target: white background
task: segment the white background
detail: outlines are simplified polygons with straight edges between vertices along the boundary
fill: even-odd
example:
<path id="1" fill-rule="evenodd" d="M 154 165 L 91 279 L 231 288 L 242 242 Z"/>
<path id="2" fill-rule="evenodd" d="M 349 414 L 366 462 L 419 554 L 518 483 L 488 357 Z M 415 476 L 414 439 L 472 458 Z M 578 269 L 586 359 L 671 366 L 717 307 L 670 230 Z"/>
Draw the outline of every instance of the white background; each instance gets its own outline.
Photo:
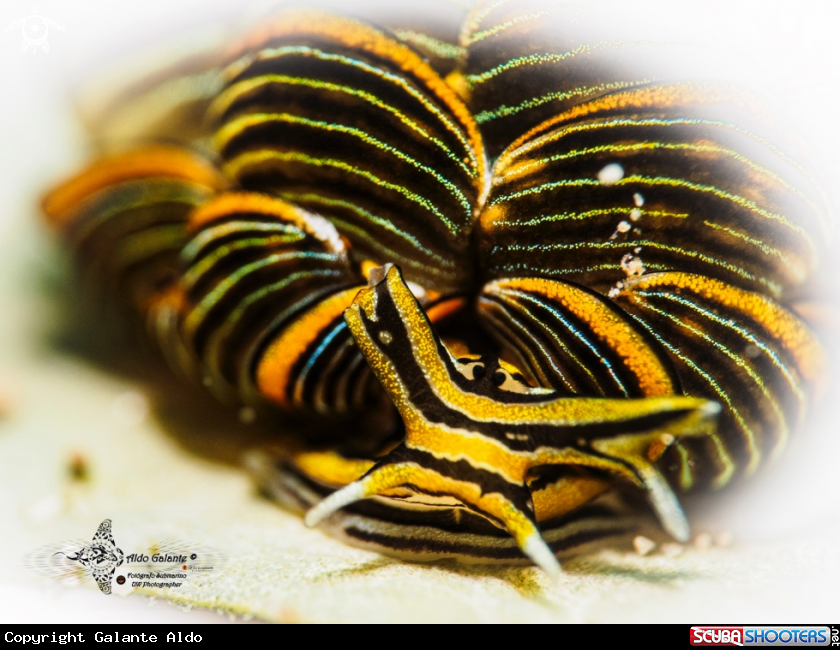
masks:
<path id="1" fill-rule="evenodd" d="M 151 48 L 166 58 L 183 47 L 182 33 L 195 39 L 220 37 L 266 12 L 266 4 L 196 0 L 70 0 L 41 2 L 37 8 L 64 28 L 49 32 L 50 53 L 21 51 L 20 30 L 2 30 L 33 10 L 29 0 L 4 0 L 0 6 L 0 257 L 4 252 L 10 231 L 22 219 L 34 219 L 36 199 L 47 186 L 86 157 L 84 138 L 73 121 L 72 96 L 84 81 L 105 70 L 119 69 L 125 60 L 136 60 Z M 744 60 L 753 63 L 751 82 L 770 90 L 810 143 L 827 181 L 826 189 L 832 196 L 840 196 L 840 126 L 840 2 L 813 1 L 779 2 L 766 1 L 726 2 L 709 0 L 638 4 L 670 35 L 722 39 L 739 47 Z M 836 461 L 836 424 L 829 419 L 821 430 L 809 433 L 810 442 L 796 443 L 781 468 L 740 496 L 736 507 L 756 535 L 768 534 L 840 515 Z M 139 600 L 104 599 L 94 592 L 80 593 L 54 592 L 48 601 L 41 590 L 0 585 L 0 621 L 11 611 L 27 612 L 40 605 L 55 609 L 52 620 L 122 621 L 127 620 L 174 620 L 179 613 L 166 607 L 150 610 Z M 216 620 L 215 615 L 198 613 L 199 620 Z M 813 454 L 814 445 L 825 445 L 823 453 Z M 791 483 L 791 472 L 801 480 Z M 0 318 L 4 308 L 0 295 Z"/>

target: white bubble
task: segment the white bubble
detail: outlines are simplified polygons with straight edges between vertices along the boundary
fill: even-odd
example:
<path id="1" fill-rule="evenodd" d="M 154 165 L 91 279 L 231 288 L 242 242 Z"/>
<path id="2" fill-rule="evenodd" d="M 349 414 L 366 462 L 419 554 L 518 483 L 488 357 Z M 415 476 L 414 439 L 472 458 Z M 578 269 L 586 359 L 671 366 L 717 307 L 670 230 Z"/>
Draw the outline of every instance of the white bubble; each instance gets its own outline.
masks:
<path id="1" fill-rule="evenodd" d="M 639 276 L 645 273 L 645 268 L 641 258 L 629 253 L 622 257 L 620 264 L 626 275 L 631 276 Z"/>
<path id="2" fill-rule="evenodd" d="M 611 163 L 602 168 L 598 173 L 598 179 L 601 184 L 607 186 L 613 185 L 619 181 L 624 177 L 624 169 L 619 163 Z"/>
<path id="3" fill-rule="evenodd" d="M 636 207 L 640 207 L 645 204 L 644 203 L 645 201 L 643 196 L 639 193 L 635 193 L 633 196 L 634 203 Z"/>
<path id="4" fill-rule="evenodd" d="M 646 537 L 640 535 L 633 538 L 633 545 L 637 553 L 642 556 L 649 554 L 656 546 L 655 542 Z"/>
<path id="5" fill-rule="evenodd" d="M 634 221 L 638 221 L 641 218 L 642 214 L 641 210 L 637 208 L 634 208 L 630 213 L 630 219 Z"/>
<path id="6" fill-rule="evenodd" d="M 621 221 L 618 225 L 616 230 L 620 233 L 624 233 L 628 232 L 631 228 L 630 224 L 626 221 Z"/>
<path id="7" fill-rule="evenodd" d="M 428 299 L 428 295 L 426 291 L 422 286 L 412 282 L 408 281 L 406 285 L 415 297 L 422 303 Z"/>

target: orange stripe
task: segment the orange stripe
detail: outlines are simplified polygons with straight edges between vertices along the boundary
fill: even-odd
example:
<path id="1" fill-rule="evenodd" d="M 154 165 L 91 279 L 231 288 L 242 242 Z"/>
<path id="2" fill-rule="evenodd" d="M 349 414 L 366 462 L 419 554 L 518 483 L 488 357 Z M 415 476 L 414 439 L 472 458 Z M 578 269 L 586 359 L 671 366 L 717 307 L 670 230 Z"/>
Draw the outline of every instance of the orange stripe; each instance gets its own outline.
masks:
<path id="1" fill-rule="evenodd" d="M 632 298 L 634 291 L 656 288 L 672 288 L 683 293 L 689 292 L 701 298 L 736 310 L 757 322 L 794 357 L 797 367 L 807 381 L 817 381 L 823 378 L 826 372 L 825 353 L 816 338 L 802 321 L 789 311 L 764 295 L 737 288 L 715 279 L 684 273 L 671 272 L 651 274 L 625 281 L 624 293 Z"/>
<path id="2" fill-rule="evenodd" d="M 507 159 L 516 152 L 516 149 L 533 140 L 539 135 L 562 123 L 571 121 L 578 118 L 597 113 L 616 110 L 639 109 L 651 107 L 662 108 L 680 106 L 695 106 L 726 101 L 735 102 L 748 100 L 748 96 L 734 89 L 711 84 L 676 84 L 652 87 L 611 94 L 574 107 L 567 111 L 545 121 L 536 126 L 512 143 L 500 157 L 495 168 L 500 169 L 509 164 Z M 760 109 L 751 101 L 748 109 L 752 112 Z"/>
<path id="3" fill-rule="evenodd" d="M 304 215 L 300 209 L 280 199 L 257 193 L 241 192 L 231 192 L 219 195 L 196 209 L 191 214 L 187 225 L 189 232 L 195 232 L 213 221 L 229 217 L 236 214 L 253 213 L 275 216 L 282 220 L 289 221 L 304 231 L 311 231 Z"/>
<path id="4" fill-rule="evenodd" d="M 199 184 L 215 190 L 223 187 L 224 181 L 220 174 L 208 161 L 189 151 L 171 146 L 154 145 L 97 160 L 80 173 L 57 187 L 45 196 L 42 207 L 52 225 L 60 227 L 73 211 L 88 197 L 98 191 L 121 182 L 153 177 L 169 177 Z"/>
<path id="5" fill-rule="evenodd" d="M 481 186 L 485 178 L 483 141 L 471 113 L 449 85 L 413 50 L 370 27 L 359 22 L 317 10 L 302 9 L 283 13 L 255 29 L 227 52 L 233 60 L 249 51 L 258 50 L 273 40 L 287 36 L 318 37 L 332 39 L 350 49 L 359 50 L 392 62 L 404 73 L 416 76 L 436 98 L 444 104 L 465 130 L 469 144 L 474 153 L 478 166 L 475 184 Z"/>
<path id="6" fill-rule="evenodd" d="M 458 297 L 445 300 L 430 307 L 426 310 L 426 314 L 431 323 L 436 323 L 463 308 L 466 304 L 466 299 L 462 297 Z"/>
<path id="7" fill-rule="evenodd" d="M 338 317 L 349 307 L 361 287 L 355 287 L 340 292 L 323 301 L 297 319 L 280 333 L 268 347 L 261 359 L 256 372 L 258 390 L 268 399 L 284 407 L 292 407 L 286 392 L 291 380 L 292 368 L 309 347 L 322 335 L 324 329 Z"/>
<path id="8" fill-rule="evenodd" d="M 618 316 L 598 299 L 572 286 L 563 283 L 535 278 L 516 279 L 495 281 L 488 286 L 490 291 L 510 289 L 534 292 L 557 302 L 580 318 L 589 326 L 596 337 L 619 355 L 625 366 L 639 379 L 639 386 L 645 396 L 664 396 L 676 394 L 670 375 L 657 356 L 641 336 L 627 325 L 626 320 Z"/>

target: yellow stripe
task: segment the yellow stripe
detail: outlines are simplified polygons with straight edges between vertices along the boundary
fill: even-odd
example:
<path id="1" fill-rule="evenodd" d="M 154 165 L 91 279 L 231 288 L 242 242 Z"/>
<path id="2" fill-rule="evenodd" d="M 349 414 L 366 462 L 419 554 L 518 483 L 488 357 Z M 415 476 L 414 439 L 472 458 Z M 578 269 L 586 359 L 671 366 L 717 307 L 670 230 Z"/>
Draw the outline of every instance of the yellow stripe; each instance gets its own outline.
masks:
<path id="1" fill-rule="evenodd" d="M 469 152 L 477 169 L 477 179 L 483 183 L 485 172 L 485 159 L 482 139 L 477 126 L 470 112 L 453 91 L 423 59 L 409 48 L 364 24 L 317 10 L 302 9 L 284 13 L 260 26 L 230 51 L 232 58 L 259 48 L 272 41 L 286 36 L 312 36 L 332 39 L 353 50 L 360 50 L 393 63 L 404 73 L 418 78 L 424 85 L 457 119 L 466 132 Z"/>
<path id="2" fill-rule="evenodd" d="M 641 291 L 659 288 L 672 288 L 691 292 L 708 300 L 712 300 L 726 307 L 736 309 L 761 325 L 794 357 L 798 368 L 806 380 L 813 381 L 822 377 L 825 372 L 825 354 L 817 339 L 797 317 L 771 299 L 763 295 L 734 287 L 723 282 L 702 276 L 683 273 L 658 273 L 625 280 L 625 291 Z"/>
<path id="3" fill-rule="evenodd" d="M 680 106 L 696 106 L 726 101 L 744 104 L 748 98 L 744 93 L 729 88 L 711 84 L 672 84 L 619 92 L 584 103 L 541 123 L 527 132 L 511 144 L 499 159 L 497 165 L 506 165 L 508 157 L 522 153 L 516 150 L 528 143 L 528 150 L 540 145 L 537 136 L 559 124 L 596 113 L 616 110 L 629 111 L 653 107 L 660 108 Z M 751 101 L 749 108 L 759 110 Z"/>
<path id="4" fill-rule="evenodd" d="M 472 213 L 472 207 L 469 201 L 457 186 L 433 169 L 425 165 L 391 145 L 374 138 L 362 130 L 341 124 L 313 120 L 284 113 L 252 113 L 227 122 L 217 133 L 215 139 L 217 149 L 221 150 L 225 148 L 233 138 L 237 137 L 250 128 L 276 122 L 298 125 L 326 131 L 342 133 L 358 139 L 365 143 L 390 154 L 415 168 L 428 174 L 434 178 L 449 191 L 463 207 L 469 217 Z"/>
<path id="5" fill-rule="evenodd" d="M 407 435 L 406 446 L 432 455 L 439 459 L 455 462 L 463 460 L 475 468 L 494 473 L 514 485 L 523 485 L 530 470 L 541 465 L 564 464 L 592 467 L 618 474 L 631 481 L 640 485 L 634 475 L 622 464 L 581 452 L 573 448 L 562 448 L 540 447 L 533 451 L 513 451 L 500 442 L 476 432 L 454 430 L 444 426 L 428 422 L 412 409 L 401 412 L 406 425 Z M 401 403 L 408 400 L 404 393 L 400 398 Z"/>
<path id="6" fill-rule="evenodd" d="M 610 482 L 590 476 L 569 476 L 547 485 L 540 489 L 531 491 L 535 515 L 538 522 L 546 521 L 573 511 L 613 486 Z"/>
<path id="7" fill-rule="evenodd" d="M 412 463 L 403 463 L 386 466 L 376 471 L 363 481 L 366 497 L 374 496 L 401 485 L 411 484 L 430 492 L 451 495 L 466 504 L 471 504 L 481 511 L 503 522 L 518 544 L 522 546 L 530 535 L 538 532 L 533 523 L 508 500 L 498 493 L 484 493 L 480 485 L 468 481 L 458 480 L 443 476 L 435 472 Z"/>
<path id="8" fill-rule="evenodd" d="M 437 396 L 451 408 L 459 411 L 476 421 L 518 424 L 527 422 L 563 425 L 576 425 L 636 418 L 673 409 L 695 409 L 703 405 L 704 401 L 685 397 L 654 397 L 642 400 L 577 399 L 559 400 L 527 404 L 510 404 L 499 410 L 498 402 L 489 397 L 462 392 L 453 384 L 443 361 L 438 355 L 436 342 L 413 296 L 402 283 L 395 269 L 387 275 L 388 286 L 411 337 L 415 358 L 424 370 Z M 368 288 L 361 291 L 356 303 L 375 319 L 374 289 Z M 369 358 L 384 357 L 374 345 Z M 363 332 L 351 329 L 357 341 L 364 336 Z M 382 374 L 374 367 L 378 377 L 383 381 Z M 352 311 L 348 313 L 348 321 L 353 318 Z M 359 323 L 356 329 L 364 327 Z"/>
<path id="9" fill-rule="evenodd" d="M 291 151 L 287 152 L 268 150 L 260 150 L 252 152 L 243 153 L 227 162 L 223 168 L 226 175 L 236 178 L 248 167 L 255 166 L 268 162 L 286 162 L 297 163 L 319 167 L 330 167 L 342 170 L 361 177 L 380 187 L 399 193 L 411 201 L 420 205 L 439 218 L 447 227 L 453 235 L 458 235 L 460 229 L 439 210 L 433 203 L 423 196 L 412 191 L 406 187 L 385 180 L 366 170 L 358 168 L 343 161 L 335 159 L 312 157 L 303 153 Z"/>
<path id="10" fill-rule="evenodd" d="M 375 461 L 364 459 L 347 459 L 334 452 L 325 452 L 309 451 L 294 454 L 292 459 L 296 467 L 309 477 L 322 483 L 342 487 L 359 479 L 374 466 Z"/>
<path id="11" fill-rule="evenodd" d="M 472 161 L 468 156 L 464 161 L 443 142 L 429 133 L 421 126 L 394 107 L 386 103 L 376 96 L 359 89 L 308 78 L 271 74 L 266 74 L 258 77 L 249 78 L 231 85 L 215 99 L 207 111 L 209 118 L 218 121 L 227 109 L 241 97 L 258 88 L 272 84 L 295 85 L 345 94 L 359 98 L 374 106 L 390 113 L 404 125 L 432 143 L 442 151 L 472 178 L 476 178 L 476 169 L 465 164 Z"/>

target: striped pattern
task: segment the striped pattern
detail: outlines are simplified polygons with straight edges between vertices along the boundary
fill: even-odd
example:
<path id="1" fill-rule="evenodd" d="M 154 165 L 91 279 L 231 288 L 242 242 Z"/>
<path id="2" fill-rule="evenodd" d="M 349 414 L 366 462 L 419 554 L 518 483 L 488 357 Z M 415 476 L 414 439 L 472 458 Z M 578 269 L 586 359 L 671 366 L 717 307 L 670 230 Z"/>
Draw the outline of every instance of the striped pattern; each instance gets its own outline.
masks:
<path id="1" fill-rule="evenodd" d="M 186 222 L 191 209 L 205 201 L 224 185 L 224 180 L 206 160 L 185 150 L 163 146 L 151 146 L 99 160 L 48 194 L 43 201 L 43 208 L 53 226 L 58 229 L 82 264 L 85 275 L 103 281 L 110 295 L 117 296 L 130 309 L 145 312 L 161 291 L 175 279 L 179 271 L 178 257 L 188 238 Z"/>
<path id="2" fill-rule="evenodd" d="M 136 96 L 169 98 L 158 107 L 170 118 L 139 123 L 127 131 L 213 149 L 207 156 L 168 145 L 148 144 L 95 162 L 46 196 L 43 210 L 80 258 L 83 268 L 143 319 L 171 364 L 228 403 L 253 405 L 267 416 L 289 414 L 336 442 L 336 448 L 315 450 L 305 441 L 251 468 L 267 492 L 353 543 L 416 559 L 450 557 L 482 561 L 533 561 L 551 574 L 559 569 L 555 555 L 594 541 L 641 531 L 650 512 L 673 538 L 686 540 L 690 529 L 675 493 L 704 487 L 719 488 L 776 458 L 804 417 L 822 376 L 822 353 L 810 329 L 785 307 L 803 295 L 833 225 L 796 141 L 779 134 L 775 118 L 754 98 L 722 85 L 658 82 L 689 48 L 634 28 L 632 42 L 615 33 L 579 38 L 598 23 L 598 0 L 585 11 L 573 4 L 499 1 L 477 3 L 458 31 L 395 23 L 382 29 L 310 9 L 282 13 L 217 56 L 226 63 L 216 70 L 200 60 L 201 92 L 171 95 L 177 73 Z M 124 116 L 143 111 L 141 99 L 120 105 Z M 207 105 L 201 124 L 184 116 Z"/>
<path id="3" fill-rule="evenodd" d="M 400 489 L 416 495 L 425 503 L 437 500 L 445 507 L 457 503 L 509 531 L 524 554 L 552 574 L 557 568 L 553 555 L 540 536 L 527 479 L 531 470 L 544 465 L 571 465 L 600 470 L 621 477 L 646 492 L 664 527 L 678 539 L 686 540 L 688 527 L 675 495 L 652 463 L 664 452 L 661 442 L 667 432 L 670 444 L 676 437 L 706 435 L 718 408 L 715 403 L 684 397 L 654 397 L 638 400 L 584 400 L 558 396 L 552 391 L 526 388 L 490 358 L 460 362 L 453 359 L 434 332 L 416 300 L 405 285 L 397 268 L 392 266 L 384 280 L 373 287 L 360 291 L 347 315 L 348 324 L 366 360 L 399 411 L 406 428 L 406 440 L 361 478 L 331 495 L 306 515 L 310 526 L 352 501 Z M 458 364 L 470 367 L 463 373 Z"/>
<path id="4" fill-rule="evenodd" d="M 362 277 L 352 269 L 344 242 L 329 222 L 280 200 L 253 193 L 222 193 L 193 212 L 187 225 L 192 237 L 181 253 L 182 274 L 153 315 L 164 350 L 183 350 L 180 356 L 193 362 L 192 372 L 201 372 L 203 382 L 219 397 L 254 403 L 264 398 L 289 411 L 316 412 L 325 415 L 341 414 L 365 404 L 370 373 L 353 346 L 341 314 L 355 295 Z"/>
<path id="5" fill-rule="evenodd" d="M 374 498 L 349 505 L 332 515 L 322 526 L 329 533 L 354 545 L 416 561 L 451 559 L 473 562 L 514 564 L 529 562 L 510 535 L 484 518 L 463 508 L 427 507 L 417 506 L 395 507 L 396 499 Z M 594 500 L 564 516 L 553 517 L 541 524 L 542 537 L 553 553 L 561 556 L 593 550 L 604 543 L 627 541 L 640 532 L 656 537 L 656 529 L 651 520 L 610 493 Z M 248 469 L 263 491 L 291 511 L 303 512 L 311 508 L 342 484 L 323 479 L 320 472 L 313 474 L 299 466 L 296 458 L 279 460 L 264 454 L 252 454 L 248 459 Z M 539 503 L 540 490 L 534 493 L 534 503 Z"/>
<path id="6" fill-rule="evenodd" d="M 534 276 L 573 280 L 604 292 L 627 273 L 635 273 L 626 261 L 638 258 L 637 271 L 677 270 L 716 277 L 734 285 L 779 297 L 788 289 L 802 284 L 817 265 L 829 219 L 808 174 L 784 152 L 722 117 L 754 110 L 749 98 L 728 89 L 708 85 L 690 84 L 652 87 L 613 95 L 572 109 L 518 139 L 495 163 L 493 189 L 481 217 L 481 259 L 491 277 Z M 598 175 L 611 165 L 622 177 L 606 182 Z"/>
<path id="7" fill-rule="evenodd" d="M 274 194 L 328 217 L 353 244 L 356 253 L 380 263 L 394 261 L 404 266 L 410 280 L 448 290 L 464 287 L 471 279 L 473 268 L 455 262 L 466 253 L 474 210 L 486 182 L 483 143 L 469 111 L 429 65 L 416 52 L 361 23 L 314 11 L 299 11 L 282 15 L 248 38 L 238 51 L 239 57 L 226 69 L 227 85 L 212 107 L 220 122 L 216 140 L 225 172 L 245 187 Z"/>
<path id="8" fill-rule="evenodd" d="M 585 3 L 573 3 L 556 0 L 479 0 L 462 25 L 460 44 L 466 53 L 461 67 L 448 78 L 468 104 L 481 128 L 489 155 L 496 156 L 515 139 L 536 125 L 582 103 L 619 91 L 640 86 L 678 74 L 683 79 L 686 70 L 693 70 L 691 63 L 701 60 L 707 65 L 714 52 L 690 43 L 676 42 L 657 30 L 656 23 L 645 19 L 644 10 L 633 4 L 622 7 L 614 2 L 591 0 Z"/>
<path id="9" fill-rule="evenodd" d="M 814 336 L 798 318 L 766 296 L 742 290 L 714 279 L 683 273 L 648 274 L 628 281 L 616 299 L 618 304 L 641 323 L 668 352 L 675 363 L 686 394 L 714 400 L 723 405 L 718 431 L 706 444 L 709 462 L 698 464 L 716 487 L 726 484 L 737 469 L 751 475 L 764 460 L 776 458 L 806 414 L 814 390 L 824 375 L 824 355 Z"/>
<path id="10" fill-rule="evenodd" d="M 679 392 L 679 380 L 669 360 L 652 337 L 606 298 L 585 288 L 568 283 L 534 278 L 496 280 L 484 287 L 478 301 L 478 311 L 500 344 L 537 383 L 571 395 L 615 397 L 639 397 L 675 394 Z"/>

